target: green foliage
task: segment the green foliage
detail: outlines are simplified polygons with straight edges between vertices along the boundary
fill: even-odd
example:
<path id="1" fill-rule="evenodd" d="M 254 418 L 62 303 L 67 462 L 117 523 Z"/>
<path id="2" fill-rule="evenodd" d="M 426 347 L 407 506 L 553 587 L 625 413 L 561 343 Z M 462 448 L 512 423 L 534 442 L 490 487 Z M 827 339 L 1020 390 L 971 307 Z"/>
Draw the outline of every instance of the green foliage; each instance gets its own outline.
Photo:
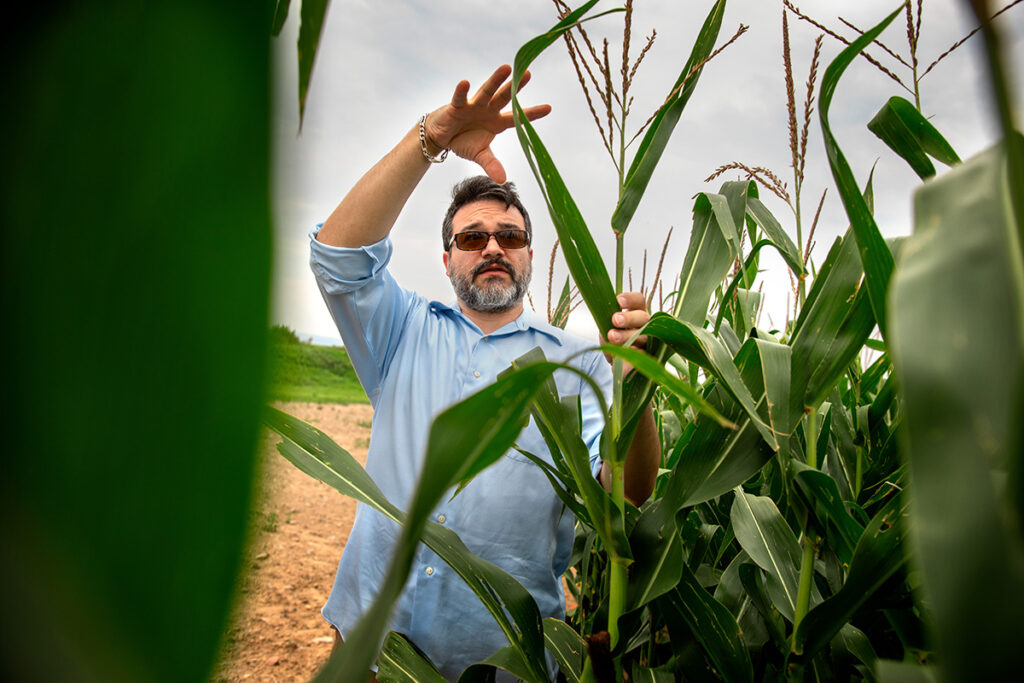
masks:
<path id="1" fill-rule="evenodd" d="M 260 529 L 266 532 L 273 533 L 278 531 L 279 522 L 277 512 L 272 510 L 271 512 L 265 513 L 260 524 Z"/>
<path id="2" fill-rule="evenodd" d="M 294 332 L 286 328 L 276 327 L 271 329 L 270 359 L 269 363 L 271 380 L 268 392 L 269 399 L 283 401 L 304 401 L 326 403 L 367 403 L 368 399 L 360 384 L 344 348 L 317 345 L 300 342 Z"/>
<path id="3" fill-rule="evenodd" d="M 330 2 L 330 0 L 300 0 L 300 27 L 297 45 L 298 61 L 298 80 L 299 86 L 298 97 L 300 128 L 304 115 L 305 105 L 321 34 Z M 288 16 L 291 0 L 275 0 L 270 29 L 271 35 L 278 36 Z"/>
<path id="4" fill-rule="evenodd" d="M 900 97 L 892 97 L 868 124 L 868 128 L 898 155 L 905 159 L 922 180 L 935 176 L 935 168 L 928 156 L 933 157 L 941 162 L 951 166 L 960 162 L 958 155 L 926 118 L 908 101 Z"/>
<path id="5" fill-rule="evenodd" d="M 275 346 L 300 343 L 298 336 L 291 328 L 281 325 L 274 325 L 270 327 L 268 340 L 272 348 Z"/>
<path id="6" fill-rule="evenodd" d="M 7 172 L 0 186 L 0 273 L 4 315 L 4 432 L 8 450 L 0 490 L 4 536 L 0 557 L 0 629 L 4 633 L 0 675 L 5 680 L 94 681 L 199 681 L 208 676 L 230 608 L 248 520 L 265 371 L 271 241 L 269 208 L 269 53 L 265 3 L 193 1 L 152 3 L 117 0 L 27 9 L 3 43 L 3 156 Z"/>
<path id="7" fill-rule="evenodd" d="M 915 201 L 915 233 L 900 256 L 902 267 L 892 287 L 893 357 L 906 407 L 906 432 L 917 535 L 918 559 L 934 609 L 940 643 L 948 647 L 946 665 L 953 678 L 996 678 L 1018 665 L 1019 653 L 1010 632 L 1024 606 L 1024 572 L 1016 559 L 1024 556 L 1020 523 L 1021 497 L 1020 403 L 1024 390 L 1024 266 L 1011 206 L 1006 146 L 1002 145 L 979 155 L 918 191 Z M 949 562 L 950 555 L 970 558 L 971 562 Z"/>

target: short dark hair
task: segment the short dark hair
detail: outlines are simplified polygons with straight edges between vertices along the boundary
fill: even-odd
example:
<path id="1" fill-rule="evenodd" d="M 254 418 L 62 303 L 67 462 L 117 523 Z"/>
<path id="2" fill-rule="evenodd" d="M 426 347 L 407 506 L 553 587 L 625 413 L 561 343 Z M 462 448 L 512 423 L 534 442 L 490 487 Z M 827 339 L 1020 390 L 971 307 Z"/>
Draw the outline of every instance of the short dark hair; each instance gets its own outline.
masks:
<path id="1" fill-rule="evenodd" d="M 487 176 L 482 175 L 467 178 L 455 185 L 452 191 L 452 201 L 446 212 L 442 228 L 442 244 L 445 251 L 450 250 L 453 233 L 453 218 L 456 212 L 462 207 L 473 202 L 484 200 L 495 200 L 503 202 L 506 207 L 515 207 L 523 216 L 525 228 L 532 242 L 532 227 L 528 212 L 523 205 L 516 191 L 514 183 L 508 182 L 500 185 Z"/>

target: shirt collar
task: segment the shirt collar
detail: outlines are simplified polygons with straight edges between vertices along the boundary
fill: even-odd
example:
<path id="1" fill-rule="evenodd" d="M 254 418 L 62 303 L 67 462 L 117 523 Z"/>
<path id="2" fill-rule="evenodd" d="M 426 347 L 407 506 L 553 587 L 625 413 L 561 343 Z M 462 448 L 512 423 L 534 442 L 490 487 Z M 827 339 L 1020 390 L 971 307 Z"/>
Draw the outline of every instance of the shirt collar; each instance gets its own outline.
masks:
<path id="1" fill-rule="evenodd" d="M 490 334 L 493 335 L 503 335 L 510 334 L 516 331 L 526 331 L 531 329 L 547 336 L 560 346 L 563 345 L 562 331 L 546 322 L 538 314 L 524 306 L 523 311 L 517 319 Z M 470 328 L 479 333 L 479 328 L 468 318 L 462 312 L 456 299 L 448 304 L 435 300 L 428 303 L 431 309 L 453 317 L 466 323 Z"/>

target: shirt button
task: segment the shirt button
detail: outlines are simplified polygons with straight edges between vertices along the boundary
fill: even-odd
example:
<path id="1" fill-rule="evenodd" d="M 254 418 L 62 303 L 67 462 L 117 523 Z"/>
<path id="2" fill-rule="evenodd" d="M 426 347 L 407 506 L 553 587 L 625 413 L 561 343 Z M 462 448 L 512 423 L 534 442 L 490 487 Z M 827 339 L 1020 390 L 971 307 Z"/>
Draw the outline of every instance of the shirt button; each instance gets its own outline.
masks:
<path id="1" fill-rule="evenodd" d="M 425 570 L 425 574 L 429 576 L 431 576 L 434 572 L 434 571 L 433 567 L 428 566 Z"/>
<path id="2" fill-rule="evenodd" d="M 483 341 L 488 342 L 489 340 L 489 336 L 484 336 L 483 339 Z"/>
<path id="3" fill-rule="evenodd" d="M 474 371 L 473 373 L 474 377 L 480 378 L 481 374 L 479 371 Z"/>
<path id="4" fill-rule="evenodd" d="M 437 516 L 437 522 L 443 524 L 446 522 L 446 516 L 443 514 L 441 514 Z"/>

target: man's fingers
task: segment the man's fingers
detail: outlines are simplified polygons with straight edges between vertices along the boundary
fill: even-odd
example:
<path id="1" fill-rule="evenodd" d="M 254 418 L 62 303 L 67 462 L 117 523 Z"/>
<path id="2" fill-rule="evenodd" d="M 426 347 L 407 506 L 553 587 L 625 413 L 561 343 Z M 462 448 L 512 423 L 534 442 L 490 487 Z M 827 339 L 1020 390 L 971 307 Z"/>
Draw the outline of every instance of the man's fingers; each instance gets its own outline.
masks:
<path id="1" fill-rule="evenodd" d="M 452 107 L 460 108 L 467 105 L 467 98 L 470 86 L 469 82 L 465 80 L 458 82 L 451 101 Z"/>
<path id="2" fill-rule="evenodd" d="M 643 292 L 623 292 L 617 296 L 617 301 L 620 307 L 624 310 L 646 310 L 646 300 Z"/>
<path id="3" fill-rule="evenodd" d="M 628 311 L 615 313 L 612 317 L 612 322 L 615 327 L 621 329 L 638 329 L 644 326 L 651 317 L 645 310 L 632 310 Z"/>
<path id="4" fill-rule="evenodd" d="M 480 87 L 474 97 L 474 101 L 482 101 L 489 102 L 511 73 L 512 70 L 510 66 L 506 64 L 499 67 Z"/>
<path id="5" fill-rule="evenodd" d="M 500 162 L 488 147 L 479 153 L 474 160 L 492 180 L 499 184 L 503 184 L 507 178 L 505 170 Z"/>
<path id="6" fill-rule="evenodd" d="M 524 111 L 527 119 L 531 121 L 536 120 L 548 115 L 552 111 L 552 107 L 546 103 L 541 105 L 537 105 L 525 108 Z"/>
<path id="7" fill-rule="evenodd" d="M 489 103 L 491 107 L 500 111 L 511 102 L 512 96 L 512 81 L 508 80 L 497 92 L 491 99 Z M 521 91 L 524 86 L 528 83 L 531 77 L 530 72 L 526 71 L 519 84 L 517 92 Z"/>
<path id="8" fill-rule="evenodd" d="M 613 314 L 611 321 L 615 328 L 608 332 L 609 341 L 618 344 L 624 344 L 650 320 L 650 315 L 646 308 L 646 300 L 642 292 L 625 292 L 617 296 L 617 302 L 622 310 Z M 647 335 L 640 335 L 632 344 L 635 348 L 644 349 L 647 343 Z"/>
<path id="9" fill-rule="evenodd" d="M 626 343 L 632 335 L 636 333 L 641 328 L 632 328 L 628 329 L 613 329 L 608 331 L 608 341 L 614 344 L 621 345 Z M 632 346 L 642 350 L 646 348 L 647 340 L 647 335 L 641 335 L 633 342 Z"/>

